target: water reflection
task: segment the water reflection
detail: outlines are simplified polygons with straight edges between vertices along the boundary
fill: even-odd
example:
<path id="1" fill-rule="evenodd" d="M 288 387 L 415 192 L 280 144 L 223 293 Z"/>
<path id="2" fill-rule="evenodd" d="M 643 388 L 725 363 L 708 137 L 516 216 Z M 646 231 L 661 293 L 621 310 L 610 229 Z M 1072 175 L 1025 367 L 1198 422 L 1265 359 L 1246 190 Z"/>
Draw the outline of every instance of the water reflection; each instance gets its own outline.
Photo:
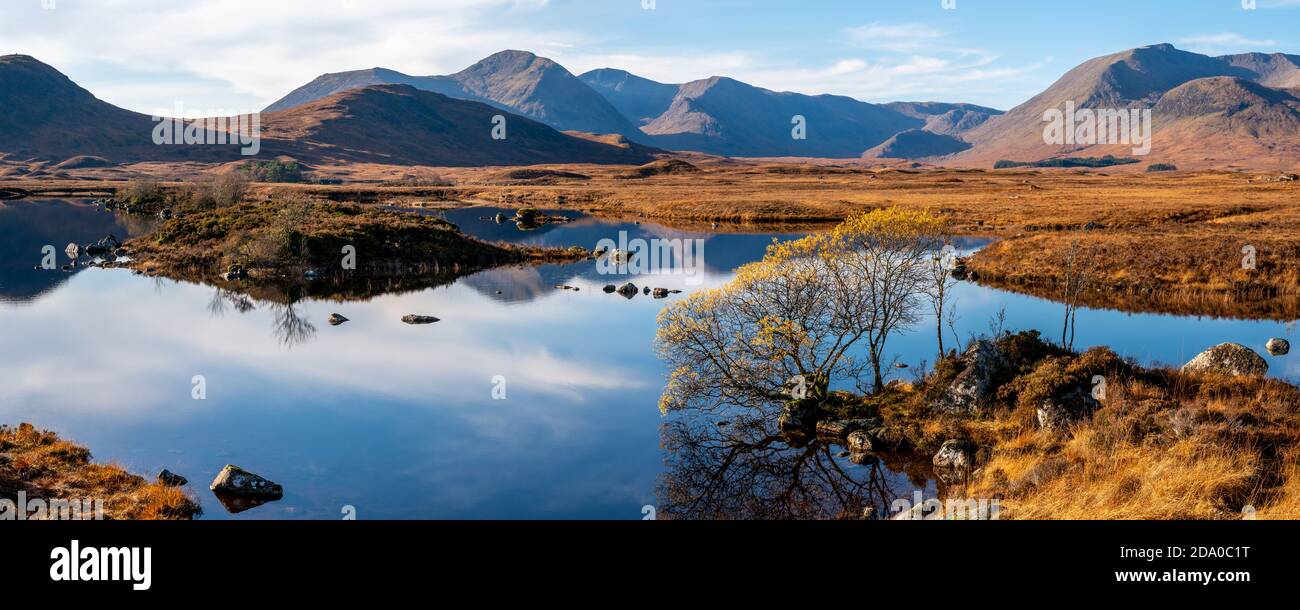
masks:
<path id="1" fill-rule="evenodd" d="M 97 241 L 109 235 L 124 239 L 146 233 L 157 223 L 154 219 L 110 213 L 88 202 L 62 199 L 31 199 L 0 202 L 0 302 L 29 303 L 52 291 L 86 268 L 82 266 L 73 268 L 71 273 L 55 270 L 35 269 L 41 262 L 43 246 L 53 246 L 59 257 L 58 268 L 72 260 L 63 252 L 69 243 L 84 244 Z M 82 255 L 81 261 L 90 260 Z"/>
<path id="2" fill-rule="evenodd" d="M 133 275 L 125 269 L 96 269 L 38 277 L 49 282 L 37 301 L 0 302 L 0 422 L 35 422 L 91 447 L 96 457 L 146 474 L 165 467 L 194 481 L 207 519 L 339 518 L 341 505 L 356 505 L 360 518 L 571 518 L 640 519 L 645 504 L 677 517 L 852 516 L 888 497 L 908 497 L 915 488 L 934 498 L 926 457 L 888 456 L 881 465 L 855 465 L 824 440 L 795 448 L 775 438 L 768 411 L 752 422 L 723 411 L 662 418 L 657 407 L 666 370 L 651 348 L 663 305 L 730 281 L 733 266 L 759 259 L 770 240 L 793 235 L 785 227 L 774 234 L 707 235 L 705 285 L 686 286 L 680 277 L 612 278 L 598 274 L 593 263 L 495 269 L 433 286 L 395 280 L 338 291 L 319 281 L 298 292 L 250 290 L 246 295 L 205 285 Z M 1083 310 L 1079 312 L 1078 346 L 1107 345 L 1138 360 L 1181 364 L 1206 347 L 1230 339 L 1259 349 L 1273 335 L 1299 341 L 1284 324 Z M 959 334 L 986 332 L 989 317 L 1005 306 L 1010 327 L 1060 334 L 1061 305 L 964 283 L 957 288 Z M 581 219 L 524 233 L 505 225 L 500 239 L 593 247 L 598 239 L 629 229 L 636 236 L 701 234 L 643 223 Z M 285 499 L 232 515 L 201 484 L 233 462 L 283 484 Z M 932 320 L 890 345 L 908 364 L 934 358 Z M 108 225 L 97 224 L 71 239 L 56 230 L 17 248 L 28 275 L 42 243 L 93 242 Z M 631 301 L 601 292 L 603 285 L 626 281 L 688 290 L 663 301 L 640 295 Z M 106 214 L 66 202 L 42 207 L 48 217 L 28 217 L 35 226 L 56 226 L 64 214 Z M 1268 360 L 1279 377 L 1300 374 L 1298 353 Z M 444 322 L 419 329 L 400 323 L 401 315 L 434 314 Z M 207 401 L 191 400 L 191 378 L 200 373 L 208 380 Z M 492 378 L 508 379 L 508 399 L 494 401 Z M 472 210 L 465 230 L 478 235 L 483 210 Z M 334 311 L 352 320 L 339 328 L 325 324 Z M 0 283 L 8 292 L 13 275 L 4 270 Z M 16 235 L 41 235 L 10 224 Z M 582 291 L 555 290 L 562 283 Z"/>
<path id="3" fill-rule="evenodd" d="M 673 519 L 778 520 L 784 519 L 885 518 L 893 502 L 918 490 L 933 498 L 938 492 L 923 458 L 904 455 L 886 456 L 886 462 L 874 457 L 858 465 L 841 456 L 838 446 L 821 438 L 801 446 L 793 446 L 775 429 L 775 414 L 771 412 L 759 416 L 740 414 L 725 419 L 701 412 L 675 416 L 662 428 L 662 441 L 667 469 L 657 487 L 661 514 Z"/>

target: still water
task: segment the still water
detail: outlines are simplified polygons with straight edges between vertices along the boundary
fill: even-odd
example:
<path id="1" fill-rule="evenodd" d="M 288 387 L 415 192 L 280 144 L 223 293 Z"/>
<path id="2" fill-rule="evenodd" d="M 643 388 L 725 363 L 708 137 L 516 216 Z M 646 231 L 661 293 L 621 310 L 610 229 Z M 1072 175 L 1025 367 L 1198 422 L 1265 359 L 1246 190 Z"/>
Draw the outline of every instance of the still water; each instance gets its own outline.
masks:
<path id="1" fill-rule="evenodd" d="M 206 286 L 134 275 L 128 270 L 85 269 L 69 273 L 34 270 L 44 245 L 54 245 L 64 263 L 63 245 L 147 232 L 148 223 L 103 212 L 82 201 L 31 200 L 0 203 L 0 423 L 31 422 L 89 446 L 98 458 L 150 476 L 163 467 L 188 477 L 208 519 L 339 519 L 350 505 L 359 519 L 462 518 L 565 518 L 642 519 L 644 507 L 681 506 L 664 489 L 694 489 L 702 498 L 678 516 L 747 517 L 831 516 L 862 511 L 858 495 L 885 498 L 937 493 L 922 463 L 896 459 L 874 466 L 856 466 L 828 447 L 819 454 L 747 440 L 741 451 L 706 424 L 661 415 L 657 407 L 665 369 L 652 350 L 658 311 L 695 290 L 723 285 L 737 266 L 759 259 L 771 240 L 799 237 L 790 233 L 699 233 L 648 222 L 613 222 L 560 211 L 579 220 L 529 231 L 483 219 L 497 213 L 491 208 L 456 209 L 445 216 L 472 235 L 527 244 L 590 247 L 625 230 L 630 237 L 703 239 L 706 268 L 699 286 L 678 275 L 632 282 L 686 291 L 665 300 L 604 294 L 602 286 L 629 280 L 600 275 L 594 262 L 489 270 L 435 289 L 350 302 L 305 300 L 290 306 L 259 303 Z M 1210 345 L 1233 340 L 1260 350 L 1271 336 L 1295 339 L 1290 324 L 1084 310 L 1079 312 L 1076 346 L 1106 345 L 1142 363 L 1182 363 Z M 1060 335 L 1061 305 L 963 283 L 958 290 L 961 337 L 987 332 L 990 319 L 1004 306 L 1011 329 L 1039 328 L 1048 338 Z M 284 485 L 285 499 L 234 515 L 226 511 L 205 487 L 226 463 L 236 464 Z M 933 324 L 924 323 L 891 345 L 906 363 L 934 360 Z M 1300 378 L 1300 359 L 1269 358 L 1274 376 Z M 782 476 L 802 468 L 804 489 L 792 500 Z M 400 322 L 405 314 L 436 315 L 442 322 L 417 328 Z M 206 400 L 191 398 L 194 376 L 206 378 Z M 325 322 L 332 312 L 352 320 L 335 328 Z M 915 368 L 894 373 L 909 380 Z"/>

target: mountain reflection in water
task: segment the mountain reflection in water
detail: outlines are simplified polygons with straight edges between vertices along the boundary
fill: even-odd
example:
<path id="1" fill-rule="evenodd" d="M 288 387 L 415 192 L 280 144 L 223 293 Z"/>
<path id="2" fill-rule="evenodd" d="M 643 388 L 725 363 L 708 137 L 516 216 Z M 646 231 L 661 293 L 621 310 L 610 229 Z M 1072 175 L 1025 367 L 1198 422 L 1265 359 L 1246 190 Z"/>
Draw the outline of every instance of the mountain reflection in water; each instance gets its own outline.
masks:
<path id="1" fill-rule="evenodd" d="M 3 258 L 0 266 L 0 423 L 34 422 L 90 447 L 96 457 L 147 475 L 164 468 L 189 478 L 208 519 L 338 519 L 343 506 L 355 506 L 358 519 L 485 518 L 570 518 L 641 519 L 648 504 L 666 518 L 773 518 L 854 516 L 887 500 L 940 493 L 929 477 L 926 456 L 889 458 L 877 465 L 853 465 L 832 445 L 789 446 L 775 437 L 770 409 L 753 413 L 751 422 L 730 413 L 681 412 L 664 419 L 657 407 L 667 371 L 653 350 L 657 315 L 665 305 L 730 281 L 734 267 L 760 259 L 770 241 L 800 236 L 791 228 L 756 233 L 677 230 L 658 222 L 608 221 L 563 211 L 577 220 L 527 231 L 478 219 L 496 214 L 490 207 L 447 211 L 446 216 L 471 235 L 520 243 L 591 248 L 602 238 L 688 237 L 706 239 L 703 285 L 689 287 L 682 276 L 622 277 L 600 275 L 594 262 L 494 269 L 432 285 L 382 283 L 341 292 L 315 282 L 299 293 L 245 294 L 207 285 L 133 275 L 128 269 L 86 269 L 73 273 L 34 271 L 42 246 L 95 241 L 112 232 L 120 238 L 137 233 L 136 220 L 103 213 L 82 202 L 46 201 L 0 203 Z M 1269 337 L 1295 338 L 1288 324 L 1086 310 L 1078 312 L 1078 346 L 1107 345 L 1139 362 L 1182 363 L 1210 345 L 1233 340 L 1262 350 Z M 963 282 L 956 291 L 961 339 L 987 331 L 989 319 L 1005 306 L 1009 327 L 1060 334 L 1061 305 Z M 234 514 L 220 508 L 205 486 L 226 463 L 238 465 L 284 485 L 284 499 Z M 924 320 L 890 344 L 902 362 L 934 361 L 933 320 Z M 664 300 L 604 294 L 601 287 L 625 282 L 687 291 Z M 1274 376 L 1295 377 L 1300 366 L 1295 355 L 1268 359 Z M 400 322 L 406 314 L 434 315 L 443 322 L 415 328 Z M 191 399 L 191 378 L 200 374 L 207 378 L 207 400 Z M 493 378 L 507 379 L 507 399 L 493 399 Z M 352 320 L 336 328 L 325 321 L 332 312 Z M 908 381 L 917 370 L 890 372 Z"/>

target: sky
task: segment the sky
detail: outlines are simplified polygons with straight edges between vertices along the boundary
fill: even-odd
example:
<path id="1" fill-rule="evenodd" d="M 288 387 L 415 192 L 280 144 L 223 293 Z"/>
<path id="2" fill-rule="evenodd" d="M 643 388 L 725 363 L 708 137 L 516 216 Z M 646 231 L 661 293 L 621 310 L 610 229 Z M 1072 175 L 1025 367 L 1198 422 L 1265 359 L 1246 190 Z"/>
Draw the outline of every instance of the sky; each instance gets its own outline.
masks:
<path id="1" fill-rule="evenodd" d="M 576 75 L 598 67 L 616 67 L 663 82 L 679 83 L 721 74 L 773 90 L 847 95 L 866 101 L 962 101 L 1006 109 L 1022 103 L 1085 59 L 1163 41 L 1207 55 L 1250 51 L 1300 53 L 1300 0 L 1100 0 L 1070 4 L 1048 0 L 563 0 L 0 0 L 0 54 L 25 53 L 54 66 L 101 99 L 138 112 L 192 116 L 258 110 L 322 73 L 381 67 L 418 75 L 451 74 L 503 48 L 525 50 L 556 60 Z"/>

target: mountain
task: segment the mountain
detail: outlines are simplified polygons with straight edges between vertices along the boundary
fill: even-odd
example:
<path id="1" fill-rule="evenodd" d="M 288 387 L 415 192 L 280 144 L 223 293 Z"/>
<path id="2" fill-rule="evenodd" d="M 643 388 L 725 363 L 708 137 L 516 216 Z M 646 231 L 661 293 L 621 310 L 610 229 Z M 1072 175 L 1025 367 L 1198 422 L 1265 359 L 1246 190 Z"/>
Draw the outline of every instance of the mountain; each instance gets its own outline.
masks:
<path id="1" fill-rule="evenodd" d="M 61 161 L 80 156 L 102 157 L 115 163 L 149 159 L 188 160 L 216 159 L 238 153 L 235 147 L 210 146 L 198 147 L 160 147 L 153 144 L 152 135 L 154 123 L 149 116 L 125 110 L 98 99 L 54 68 L 26 55 L 0 55 L 0 151 L 11 159 L 34 158 Z"/>
<path id="2" fill-rule="evenodd" d="M 1272 88 L 1295 88 L 1300 87 L 1300 56 L 1281 54 L 1246 53 L 1246 54 L 1224 56 L 1220 58 L 1231 66 L 1249 71 L 1251 80 Z"/>
<path id="3" fill-rule="evenodd" d="M 682 85 L 661 83 L 635 75 L 623 70 L 604 68 L 590 71 L 579 76 L 581 80 L 609 101 L 619 112 L 639 125 L 643 125 L 653 120 L 666 112 L 672 104 Z"/>
<path id="4" fill-rule="evenodd" d="M 1003 115 L 992 118 L 961 136 L 974 146 L 946 161 L 956 164 L 987 165 L 999 160 L 1032 161 L 1061 156 L 1133 156 L 1133 146 L 1121 144 L 1047 144 L 1044 133 L 1044 113 L 1052 110 L 1063 111 L 1070 102 L 1080 109 L 1150 109 L 1152 118 L 1152 151 L 1142 159 L 1148 162 L 1171 162 L 1185 169 L 1241 165 L 1275 168 L 1295 167 L 1295 139 L 1300 137 L 1293 120 L 1292 95 L 1276 86 L 1293 86 L 1298 70 L 1295 56 L 1252 54 L 1212 57 L 1180 50 L 1168 44 L 1158 44 L 1092 59 L 1074 68 L 1041 93 Z"/>
<path id="5" fill-rule="evenodd" d="M 1000 110 L 964 103 L 920 102 L 892 102 L 884 105 L 902 114 L 926 121 L 924 129 L 933 133 L 958 136 L 981 125 L 991 117 L 1003 114 Z"/>
<path id="6" fill-rule="evenodd" d="M 602 163 L 633 164 L 651 161 L 653 149 L 625 142 L 614 144 L 562 133 L 542 123 L 516 115 L 506 116 L 505 139 L 493 139 L 494 118 L 503 112 L 484 103 L 462 100 L 404 85 L 378 85 L 357 89 L 350 89 L 289 109 L 263 115 L 263 148 L 272 154 L 282 154 L 319 163 L 367 163 L 448 166 L 521 165 L 556 163 Z"/>
<path id="7" fill-rule="evenodd" d="M 401 84 L 353 88 L 289 109 L 262 115 L 259 159 L 288 155 L 306 163 L 361 162 L 406 165 L 525 165 L 549 163 L 609 163 L 642 164 L 652 160 L 655 150 L 631 143 L 616 135 L 600 137 L 562 133 L 542 123 L 478 102 L 457 99 Z M 151 117 L 121 109 L 98 99 L 53 68 L 28 56 L 0 56 L 0 160 L 38 159 L 57 162 L 62 167 L 155 161 L 216 163 L 243 160 L 239 145 L 155 145 L 153 139 L 156 123 Z M 505 116 L 506 139 L 492 139 L 493 118 Z"/>
<path id="8" fill-rule="evenodd" d="M 923 126 L 925 121 L 903 115 L 891 109 L 842 96 L 824 95 L 814 96 L 765 90 L 723 76 L 683 84 L 667 110 L 641 128 L 661 147 L 732 156 L 757 157 L 795 156 L 844 158 L 861 156 L 862 152 L 881 143 L 898 132 Z M 806 140 L 792 137 L 796 116 L 806 119 Z"/>
<path id="9" fill-rule="evenodd" d="M 880 145 L 869 150 L 862 157 L 866 159 L 884 158 L 915 159 L 943 156 L 967 150 L 972 145 L 954 136 L 936 133 L 927 130 L 913 129 L 896 134 Z"/>
<path id="10" fill-rule="evenodd" d="M 633 140 L 646 141 L 645 135 L 612 105 L 583 82 L 554 61 L 521 51 L 504 51 L 493 55 L 453 75 L 419 77 L 381 68 L 323 75 L 300 87 L 266 108 L 266 112 L 286 110 L 347 90 L 374 85 L 401 84 L 455 98 L 482 102 L 544 123 L 558 129 L 603 134 L 618 134 Z"/>

